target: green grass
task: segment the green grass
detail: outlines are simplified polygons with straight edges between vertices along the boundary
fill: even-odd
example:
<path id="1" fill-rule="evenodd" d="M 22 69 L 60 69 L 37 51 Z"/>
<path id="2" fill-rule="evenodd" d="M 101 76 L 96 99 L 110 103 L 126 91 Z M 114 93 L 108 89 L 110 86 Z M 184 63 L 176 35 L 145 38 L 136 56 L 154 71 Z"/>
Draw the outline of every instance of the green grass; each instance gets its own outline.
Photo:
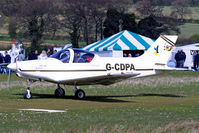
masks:
<path id="1" fill-rule="evenodd" d="M 46 43 L 59 44 L 66 44 L 71 43 L 69 41 L 65 41 L 55 40 L 46 40 L 42 41 L 42 43 Z"/>
<path id="2" fill-rule="evenodd" d="M 199 13 L 198 15 L 199 7 L 188 7 L 189 10 L 191 10 L 191 14 L 186 15 L 185 18 L 188 19 L 193 19 L 198 20 L 199 18 Z M 165 6 L 163 9 L 163 14 L 169 16 L 170 15 L 172 11 L 171 6 Z"/>
<path id="3" fill-rule="evenodd" d="M 5 34 L 0 34 L 0 41 L 11 41 L 11 37 L 10 39 L 9 35 Z"/>
<path id="4" fill-rule="evenodd" d="M 191 23 L 186 23 L 183 25 L 179 26 L 181 33 L 179 36 L 179 39 L 187 39 L 194 35 L 199 34 L 199 24 Z M 189 15 L 188 15 L 184 18 L 189 19 L 199 20 L 199 15 L 198 10 L 199 12 L 199 7 L 189 7 L 189 9 L 193 12 Z M 163 9 L 163 13 L 166 15 L 170 15 L 171 11 L 171 7 L 169 6 L 165 6 Z"/>
<path id="5" fill-rule="evenodd" d="M 199 7 L 189 7 L 187 8 L 191 10 L 191 14 L 185 16 L 187 17 L 184 18 L 188 19 L 192 19 L 197 20 L 199 19 L 199 13 L 198 15 L 199 9 Z M 164 6 L 163 9 L 163 14 L 167 16 L 171 16 L 170 15 L 172 11 L 171 6 Z M 137 11 L 136 13 L 136 8 L 134 4 L 132 7 L 133 8 L 131 8 L 127 11 L 130 13 L 135 13 L 136 15 Z"/>
<path id="6" fill-rule="evenodd" d="M 199 34 L 199 24 L 186 23 L 186 24 L 180 26 L 181 33 L 180 36 L 182 38 L 189 38 L 194 35 L 197 34 Z"/>
<path id="7" fill-rule="evenodd" d="M 31 88 L 33 95 L 33 99 L 29 100 L 24 100 L 22 96 L 26 86 L 25 80 L 12 76 L 11 86 L 9 90 L 5 89 L 7 77 L 7 75 L 0 75 L 0 132 L 89 132 L 87 133 L 94 132 L 96 133 L 101 132 L 123 133 L 121 132 L 144 132 L 148 133 L 153 132 L 185 132 L 183 133 L 192 132 L 198 132 L 199 130 L 199 81 L 198 72 L 170 72 L 172 73 L 167 73 L 156 76 L 139 79 L 128 80 L 109 86 L 84 86 L 80 88 L 85 90 L 87 97 L 85 100 L 76 100 L 73 96 L 73 87 L 65 86 L 66 98 L 56 99 L 53 95 L 56 85 L 45 83 L 34 83 Z M 48 113 L 25 111 L 20 111 L 17 109 L 28 109 L 26 108 L 53 109 L 68 110 L 64 113 Z"/>
<path id="8" fill-rule="evenodd" d="M 71 44 L 71 42 L 67 41 L 53 40 L 45 40 L 41 42 L 44 43 L 49 43 L 59 45 L 60 44 L 62 45 L 65 44 L 63 45 L 67 44 Z M 86 42 L 79 42 L 79 46 L 81 47 L 86 45 Z"/>

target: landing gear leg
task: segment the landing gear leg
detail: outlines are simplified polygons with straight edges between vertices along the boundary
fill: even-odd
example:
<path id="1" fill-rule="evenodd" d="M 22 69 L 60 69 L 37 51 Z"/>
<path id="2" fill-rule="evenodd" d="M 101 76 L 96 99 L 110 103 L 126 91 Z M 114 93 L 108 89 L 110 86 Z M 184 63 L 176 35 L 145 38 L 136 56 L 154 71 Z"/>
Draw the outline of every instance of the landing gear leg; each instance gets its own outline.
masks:
<path id="1" fill-rule="evenodd" d="M 31 99 L 32 98 L 32 94 L 30 90 L 31 83 L 30 79 L 28 82 L 28 86 L 27 90 L 24 94 L 24 99 Z"/>
<path id="2" fill-rule="evenodd" d="M 77 88 L 75 84 L 74 87 L 75 98 L 80 99 L 84 99 L 85 97 L 85 92 L 82 90 Z"/>
<path id="3" fill-rule="evenodd" d="M 55 96 L 58 97 L 64 97 L 65 96 L 65 92 L 63 88 L 62 89 L 58 83 L 58 86 L 56 90 L 55 91 Z"/>

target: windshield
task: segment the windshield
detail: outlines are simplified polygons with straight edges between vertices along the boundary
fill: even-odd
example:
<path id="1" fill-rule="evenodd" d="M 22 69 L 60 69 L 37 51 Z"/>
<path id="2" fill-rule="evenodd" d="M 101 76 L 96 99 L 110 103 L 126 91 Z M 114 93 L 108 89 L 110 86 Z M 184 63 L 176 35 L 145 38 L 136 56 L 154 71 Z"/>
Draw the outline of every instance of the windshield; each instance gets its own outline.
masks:
<path id="1" fill-rule="evenodd" d="M 64 63 L 69 63 L 70 57 L 70 51 L 66 49 L 65 49 L 63 50 L 62 50 L 50 56 L 51 58 L 55 58 L 62 61 Z"/>

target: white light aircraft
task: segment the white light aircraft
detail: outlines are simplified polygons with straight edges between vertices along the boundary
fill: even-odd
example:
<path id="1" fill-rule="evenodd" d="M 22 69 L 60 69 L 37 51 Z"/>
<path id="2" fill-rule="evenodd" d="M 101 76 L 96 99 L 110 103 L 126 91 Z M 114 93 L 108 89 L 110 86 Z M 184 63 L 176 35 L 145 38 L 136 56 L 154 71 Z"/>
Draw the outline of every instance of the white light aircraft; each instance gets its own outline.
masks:
<path id="1" fill-rule="evenodd" d="M 79 99 L 85 98 L 85 92 L 82 90 L 77 88 L 76 86 L 87 85 L 92 85 L 96 84 L 107 85 L 132 77 L 135 78 L 149 76 L 157 74 L 166 71 L 176 70 L 176 68 L 171 68 L 166 65 L 170 57 L 172 50 L 177 39 L 177 36 L 161 35 L 151 46 L 144 54 L 138 57 L 132 58 L 126 57 L 122 58 L 104 57 L 100 57 L 92 53 L 85 51 L 77 49 L 65 49 L 60 51 L 56 53 L 46 60 L 35 60 L 12 63 L 7 67 L 11 70 L 15 71 L 17 76 L 23 78 L 29 79 L 29 84 L 27 90 L 24 95 L 24 99 L 29 99 L 33 97 L 30 91 L 30 86 L 33 81 L 45 81 L 54 83 L 58 85 L 58 87 L 55 91 L 55 95 L 58 97 L 62 97 L 65 95 L 65 91 L 59 85 L 73 85 L 74 89 L 75 97 Z"/>

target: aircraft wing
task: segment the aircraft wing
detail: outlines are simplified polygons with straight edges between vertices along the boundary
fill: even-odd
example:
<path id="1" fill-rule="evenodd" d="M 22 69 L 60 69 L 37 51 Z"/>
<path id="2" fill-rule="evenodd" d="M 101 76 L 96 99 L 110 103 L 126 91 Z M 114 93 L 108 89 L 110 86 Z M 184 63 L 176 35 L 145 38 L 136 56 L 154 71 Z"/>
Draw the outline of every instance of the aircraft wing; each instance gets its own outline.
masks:
<path id="1" fill-rule="evenodd" d="M 186 68 L 179 68 L 169 67 L 165 66 L 167 67 L 157 67 L 153 68 L 156 70 L 163 71 L 188 71 L 188 69 Z"/>
<path id="2" fill-rule="evenodd" d="M 106 74 L 109 76 L 107 78 L 103 79 L 102 79 L 99 81 L 97 81 L 101 83 L 99 84 L 106 85 L 113 84 L 114 83 L 122 81 L 120 80 L 128 79 L 128 78 L 136 76 L 140 74 L 141 73 L 129 72 L 113 72 Z"/>
<path id="3" fill-rule="evenodd" d="M 69 85 L 73 85 L 75 81 L 76 85 L 93 85 L 95 84 L 108 85 L 118 82 L 120 82 L 122 80 L 139 75 L 141 73 L 136 73 L 130 72 L 132 73 L 127 72 L 129 73 L 121 72 L 112 72 L 102 75 L 95 76 L 84 78 L 76 79 L 69 81 L 62 81 L 61 83 Z"/>

